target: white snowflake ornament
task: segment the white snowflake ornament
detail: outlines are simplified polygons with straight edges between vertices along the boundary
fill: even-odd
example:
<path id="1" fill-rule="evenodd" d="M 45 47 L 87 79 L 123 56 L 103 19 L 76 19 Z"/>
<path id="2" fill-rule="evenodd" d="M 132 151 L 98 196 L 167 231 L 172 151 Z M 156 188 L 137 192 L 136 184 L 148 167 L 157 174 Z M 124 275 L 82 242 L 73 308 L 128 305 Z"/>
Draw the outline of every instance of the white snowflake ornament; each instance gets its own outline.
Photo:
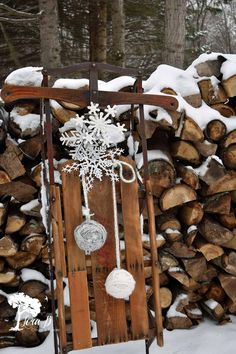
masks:
<path id="1" fill-rule="evenodd" d="M 67 165 L 63 170 L 67 172 L 78 171 L 80 176 L 84 176 L 87 190 L 88 192 L 92 187 L 94 178 L 101 180 L 103 175 L 105 175 L 116 181 L 118 180 L 118 176 L 112 167 L 116 158 L 121 155 L 124 150 L 114 147 L 114 144 L 123 140 L 125 130 L 124 125 L 116 124 L 112 123 L 111 116 L 114 117 L 116 111 L 115 107 L 106 106 L 105 113 L 101 111 L 97 103 L 95 105 L 92 101 L 89 107 L 88 115 L 80 117 L 76 114 L 76 118 L 72 118 L 71 123 L 66 125 L 71 128 L 73 124 L 74 129 L 68 132 L 63 130 L 61 138 L 62 144 L 71 148 L 70 153 L 72 159 L 77 161 L 70 165 Z"/>

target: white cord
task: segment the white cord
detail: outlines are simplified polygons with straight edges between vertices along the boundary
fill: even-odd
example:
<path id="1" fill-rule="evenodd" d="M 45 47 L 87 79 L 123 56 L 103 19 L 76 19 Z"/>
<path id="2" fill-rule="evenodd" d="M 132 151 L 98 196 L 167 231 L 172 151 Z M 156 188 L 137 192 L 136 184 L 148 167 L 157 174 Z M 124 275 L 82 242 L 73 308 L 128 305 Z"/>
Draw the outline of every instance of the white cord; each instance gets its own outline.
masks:
<path id="1" fill-rule="evenodd" d="M 112 184 L 113 204 L 114 224 L 115 247 L 116 257 L 117 269 L 121 269 L 120 245 L 119 234 L 118 216 L 117 207 L 116 191 L 114 178 L 112 178 Z M 131 183 L 135 181 L 136 177 L 135 172 L 132 166 L 129 164 L 123 161 L 118 160 L 114 160 L 113 166 L 112 168 L 114 173 L 114 171 L 115 167 L 119 166 L 119 172 L 120 180 L 121 180 L 126 183 Z M 125 166 L 129 167 L 132 172 L 132 176 L 131 179 L 126 179 L 123 174 L 123 166 Z"/>
<path id="2" fill-rule="evenodd" d="M 118 218 L 117 205 L 116 194 L 115 181 L 113 177 L 112 181 L 112 185 L 113 201 L 113 206 L 114 224 L 114 228 L 115 244 L 115 248 L 116 258 L 117 268 L 120 269 L 121 267 L 120 247 L 119 233 Z M 115 166 L 113 164 L 113 173 L 114 171 Z"/>
<path id="3" fill-rule="evenodd" d="M 82 174 L 82 184 L 83 192 L 84 196 L 85 208 L 83 212 L 84 217 L 85 215 L 86 220 L 90 220 L 91 218 L 90 210 L 88 200 L 88 195 L 86 183 L 84 174 Z"/>

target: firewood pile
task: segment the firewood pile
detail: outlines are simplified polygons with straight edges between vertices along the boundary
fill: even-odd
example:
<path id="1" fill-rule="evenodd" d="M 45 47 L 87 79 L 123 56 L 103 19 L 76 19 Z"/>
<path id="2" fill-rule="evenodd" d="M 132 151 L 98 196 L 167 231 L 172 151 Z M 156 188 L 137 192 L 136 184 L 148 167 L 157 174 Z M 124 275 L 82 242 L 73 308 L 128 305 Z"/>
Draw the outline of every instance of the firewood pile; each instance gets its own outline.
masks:
<path id="1" fill-rule="evenodd" d="M 212 54 L 201 55 L 186 71 L 163 65 L 159 66 L 155 72 L 143 83 L 144 93 L 175 95 L 179 102 L 178 112 L 168 112 L 158 107 L 145 106 L 146 132 L 148 147 L 149 168 L 154 197 L 157 235 L 156 240 L 159 254 L 161 287 L 160 292 L 164 325 L 166 329 L 189 328 L 197 324 L 209 315 L 216 323 L 222 324 L 229 321 L 229 314 L 236 314 L 236 216 L 235 212 L 236 192 L 236 81 L 235 56 Z M 51 310 L 49 283 L 49 263 L 45 230 L 41 215 L 41 162 L 42 142 L 40 130 L 39 101 L 27 99 L 1 109 L 0 140 L 0 284 L 0 348 L 13 345 L 32 346 L 40 344 L 48 334 L 48 330 L 40 331 L 40 325 L 32 323 L 19 332 L 8 332 L 15 322 L 16 310 L 8 304 L 7 298 L 9 293 L 20 292 L 39 299 L 42 305 L 39 317 L 42 322 Z M 60 141 L 60 128 L 77 114 L 83 115 L 87 108 L 63 102 L 50 101 L 53 127 L 55 174 L 56 183 L 61 184 L 60 166 L 69 156 Z M 135 129 L 131 133 L 129 124 L 130 106 L 119 106 L 116 119 L 127 126 L 126 141 L 119 143 L 127 155 L 134 156 L 140 181 L 143 174 L 143 165 L 140 140 L 138 111 L 134 110 Z M 140 187 L 140 203 L 147 298 L 151 311 L 154 303 L 153 298 L 147 216 L 143 195 L 144 191 Z M 24 68 L 10 74 L 6 80 L 6 84 L 39 86 L 42 78 L 40 71 Z M 99 82 L 99 89 L 111 91 L 127 90 L 135 83 L 132 77 L 120 77 L 108 82 Z M 89 83 L 87 79 L 59 79 L 54 83 L 54 87 L 86 89 Z M 92 286 L 90 292 L 91 320 L 96 321 L 96 317 Z M 68 322 L 68 336 L 71 336 L 69 300 L 66 304 L 66 318 Z M 121 246 L 123 238 L 123 226 L 121 222 L 120 227 Z M 91 266 L 88 259 L 88 273 Z M 121 251 L 125 260 L 125 250 Z"/>

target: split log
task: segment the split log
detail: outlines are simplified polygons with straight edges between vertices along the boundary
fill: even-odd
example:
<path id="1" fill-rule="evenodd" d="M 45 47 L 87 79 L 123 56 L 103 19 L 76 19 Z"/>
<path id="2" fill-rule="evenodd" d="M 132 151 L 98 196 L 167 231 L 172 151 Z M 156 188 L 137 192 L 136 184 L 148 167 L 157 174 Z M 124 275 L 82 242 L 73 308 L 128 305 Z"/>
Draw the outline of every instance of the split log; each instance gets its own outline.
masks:
<path id="1" fill-rule="evenodd" d="M 182 261 L 184 265 L 185 269 L 185 270 L 194 280 L 198 281 L 202 281 L 202 278 L 204 274 L 207 270 L 207 264 L 206 259 L 202 256 L 195 256 L 194 258 L 188 259 L 183 259 Z"/>
<path id="2" fill-rule="evenodd" d="M 27 325 L 26 326 L 25 321 L 20 322 L 20 330 L 16 332 L 16 338 L 19 344 L 25 347 L 31 347 L 38 346 L 41 342 L 38 335 L 39 325 L 34 324 L 28 320 L 28 324 L 26 320 Z"/>
<path id="3" fill-rule="evenodd" d="M 213 282 L 210 285 L 210 287 L 205 296 L 208 298 L 206 299 L 212 299 L 218 302 L 223 303 L 225 301 L 226 295 L 225 291 L 223 289 L 219 283 Z"/>
<path id="4" fill-rule="evenodd" d="M 221 263 L 221 267 L 222 267 L 224 271 L 235 276 L 236 276 L 236 252 L 232 251 L 228 253 L 230 254 L 224 254 L 220 259 Z"/>
<path id="5" fill-rule="evenodd" d="M 180 163 L 176 163 L 176 170 L 178 175 L 182 180 L 185 183 L 193 189 L 198 189 L 200 188 L 199 179 L 197 174 L 191 166 L 186 166 Z"/>
<path id="6" fill-rule="evenodd" d="M 23 282 L 19 287 L 19 291 L 24 293 L 29 296 L 33 298 L 38 298 L 40 294 L 44 294 L 45 297 L 45 291 L 48 290 L 48 285 L 38 280 L 30 280 Z"/>
<path id="7" fill-rule="evenodd" d="M 57 102 L 53 100 L 51 100 L 50 104 L 53 116 L 61 123 L 64 124 L 72 118 L 75 117 L 76 113 L 75 111 L 71 110 L 65 108 Z"/>
<path id="8" fill-rule="evenodd" d="M 199 165 L 201 161 L 201 158 L 199 153 L 197 149 L 189 142 L 181 140 L 182 141 L 176 141 L 172 143 L 171 144 L 171 154 L 173 158 L 189 163 L 195 165 Z"/>
<path id="9" fill-rule="evenodd" d="M 179 263 L 176 258 L 172 255 L 166 252 L 162 251 L 159 254 L 159 259 L 161 267 L 162 273 L 170 268 L 178 267 Z"/>
<path id="10" fill-rule="evenodd" d="M 0 197 L 7 196 L 11 196 L 13 197 L 20 202 L 27 202 L 33 199 L 37 191 L 37 189 L 30 185 L 20 181 L 11 181 L 13 182 L 6 183 L 2 185 L 1 184 L 0 193 Z"/>
<path id="11" fill-rule="evenodd" d="M 37 135 L 25 141 L 20 143 L 18 147 L 21 150 L 25 157 L 31 160 L 35 160 L 39 155 L 41 153 L 42 147 L 42 139 L 41 135 Z"/>
<path id="12" fill-rule="evenodd" d="M 170 245 L 165 247 L 165 251 L 171 254 L 175 257 L 180 258 L 193 258 L 196 254 L 196 252 L 192 249 L 191 248 L 186 246 L 185 243 L 181 242 L 174 242 Z"/>
<path id="13" fill-rule="evenodd" d="M 19 234 L 22 236 L 27 236 L 33 234 L 43 234 L 45 233 L 45 229 L 43 224 L 41 220 L 36 220 L 38 219 L 31 218 L 29 222 L 26 223 L 20 231 Z"/>
<path id="14" fill-rule="evenodd" d="M 25 215 L 27 215 L 40 218 L 41 216 L 40 211 L 42 206 L 38 199 L 35 199 L 29 202 L 30 203 L 25 204 L 20 207 L 20 211 Z"/>
<path id="15" fill-rule="evenodd" d="M 232 249 L 236 250 L 236 229 L 233 229 L 232 232 L 233 234 L 233 238 L 227 242 L 223 244 L 223 247 Z"/>
<path id="16" fill-rule="evenodd" d="M 12 256 L 16 254 L 18 249 L 18 245 L 14 242 L 10 236 L 5 236 L 0 239 L 0 256 L 9 257 L 7 256 Z"/>
<path id="17" fill-rule="evenodd" d="M 20 269 L 27 267 L 33 264 L 34 261 L 36 260 L 37 256 L 31 253 L 22 251 L 18 251 L 14 256 L 6 257 L 6 260 L 10 267 L 17 270 Z"/>
<path id="18" fill-rule="evenodd" d="M 177 329 L 186 329 L 192 327 L 193 323 L 192 322 L 184 312 L 184 305 L 185 307 L 188 303 L 187 296 L 186 294 L 181 294 L 179 295 L 178 295 L 174 302 L 170 307 L 168 311 L 166 316 L 165 325 L 166 329 L 170 330 Z"/>
<path id="19" fill-rule="evenodd" d="M 205 193 L 207 194 L 205 195 L 210 195 L 218 193 L 232 191 L 236 190 L 236 173 L 232 171 L 230 171 L 222 177 L 217 180 L 208 187 Z"/>
<path id="20" fill-rule="evenodd" d="M 214 155 L 215 155 L 216 151 L 217 151 L 218 145 L 212 143 L 207 140 L 203 141 L 205 142 L 195 142 L 194 145 L 200 154 L 204 157 L 208 157 Z"/>
<path id="21" fill-rule="evenodd" d="M 24 238 L 21 244 L 21 250 L 24 251 L 28 252 L 35 255 L 39 255 L 43 246 L 45 242 L 46 238 L 44 235 L 40 234 L 32 234 Z"/>
<path id="22" fill-rule="evenodd" d="M 229 229 L 233 229 L 236 228 L 236 217 L 234 212 L 231 212 L 227 214 L 219 214 L 218 217 L 221 224 L 225 227 Z"/>
<path id="23" fill-rule="evenodd" d="M 189 226 L 197 224 L 202 220 L 204 214 L 202 206 L 198 201 L 194 201 L 187 203 L 182 207 L 180 209 L 178 214 L 181 222 Z"/>
<path id="24" fill-rule="evenodd" d="M 226 148 L 221 152 L 221 156 L 224 164 L 228 169 L 236 169 L 236 144 L 232 144 Z"/>
<path id="25" fill-rule="evenodd" d="M 228 97 L 232 97 L 236 96 L 236 76 L 234 75 L 225 80 L 222 80 L 222 84 L 226 93 Z"/>
<path id="26" fill-rule="evenodd" d="M 236 130 L 234 130 L 232 131 L 226 135 L 224 139 L 222 140 L 221 145 L 223 148 L 227 148 L 228 147 L 232 144 L 236 144 Z"/>
<path id="27" fill-rule="evenodd" d="M 0 203 L 0 226 L 3 225 L 6 219 L 6 217 L 7 211 L 5 206 L 4 205 Z"/>
<path id="28" fill-rule="evenodd" d="M 209 105 L 215 104 L 218 103 L 223 103 L 227 101 L 227 95 L 223 88 L 221 84 L 218 84 L 216 90 L 215 88 L 212 84 L 212 83 L 211 79 L 204 79 L 200 81 L 199 80 L 198 84 L 201 94 L 202 99 Z"/>
<path id="29" fill-rule="evenodd" d="M 221 225 L 216 221 L 212 218 L 205 216 L 199 225 L 198 229 L 203 237 L 210 243 L 212 243 L 216 245 L 223 245 L 227 242 L 231 240 L 233 237 L 233 233 L 229 230 Z"/>
<path id="30" fill-rule="evenodd" d="M 148 167 L 150 175 L 151 187 L 152 185 L 152 191 L 153 195 L 159 197 L 163 190 L 163 188 L 168 188 L 174 185 L 175 179 L 175 170 L 172 164 L 165 160 L 161 158 L 160 159 L 156 159 L 148 162 Z M 143 169 L 141 169 L 141 176 L 143 176 Z M 150 155 L 152 151 L 149 151 L 149 155 Z M 154 154 L 156 150 L 153 150 Z"/>
<path id="31" fill-rule="evenodd" d="M 183 184 L 178 184 L 168 189 L 163 192 L 160 198 L 160 206 L 163 211 L 167 210 L 176 206 L 184 204 L 194 200 L 197 198 L 196 194 L 194 190 L 188 186 Z"/>
<path id="32" fill-rule="evenodd" d="M 16 315 L 17 309 L 12 307 L 8 302 L 6 297 L 4 295 L 1 300 L 0 307 L 0 319 L 2 320 L 6 319 L 7 320 L 14 319 Z"/>
<path id="33" fill-rule="evenodd" d="M 206 76 L 208 77 L 215 76 L 216 78 L 220 76 L 221 75 L 221 71 L 220 71 L 222 63 L 226 59 L 222 60 L 221 57 L 215 60 L 209 60 L 199 63 L 196 66 L 195 64 L 195 68 L 199 76 L 203 77 Z"/>
<path id="34" fill-rule="evenodd" d="M 199 242 L 199 239 L 196 244 L 198 251 L 202 253 L 208 262 L 209 261 L 219 257 L 224 254 L 224 252 L 223 248 L 217 245 L 215 245 L 211 243 Z"/>
<path id="35" fill-rule="evenodd" d="M 197 303 L 190 303 L 185 306 L 184 305 L 184 310 L 187 316 L 192 320 L 197 321 L 195 320 L 199 321 L 203 320 L 203 314 L 200 308 Z"/>
<path id="36" fill-rule="evenodd" d="M 224 309 L 221 305 L 221 304 L 216 301 L 212 299 L 210 299 L 200 303 L 202 307 L 214 320 L 219 321 L 222 319 L 225 314 L 225 310 Z"/>
<path id="37" fill-rule="evenodd" d="M 3 271 L 5 272 L 0 272 L 0 284 L 6 284 L 8 285 L 16 280 L 16 275 L 14 270 L 10 270 L 10 269 L 8 270 Z M 1 315 L 0 313 L 0 317 L 1 319 Z M 0 312 L 1 314 L 1 310 Z"/>
<path id="38" fill-rule="evenodd" d="M 0 184 L 3 184 L 11 181 L 10 177 L 9 176 L 5 171 L 1 170 L 0 171 Z"/>
<path id="39" fill-rule="evenodd" d="M 39 164 L 34 167 L 31 172 L 30 176 L 31 178 L 35 183 L 37 187 L 41 187 L 41 176 L 42 166 L 40 162 Z"/>
<path id="40" fill-rule="evenodd" d="M 166 309 L 170 307 L 172 300 L 172 295 L 171 290 L 166 287 L 161 287 L 160 290 L 160 299 L 161 307 L 162 309 Z M 155 307 L 154 302 L 154 298 L 153 293 L 150 297 L 148 304 L 150 308 L 150 309 L 154 311 Z"/>
<path id="41" fill-rule="evenodd" d="M 209 186 L 218 182 L 221 178 L 225 177 L 226 173 L 226 171 L 223 165 L 215 158 L 211 158 L 209 161 L 207 159 L 203 164 L 204 168 L 205 171 L 199 171 L 202 173 L 199 173 L 199 178 Z M 216 194 L 217 192 L 213 193 L 211 194 Z M 208 161 L 207 165 L 206 164 L 207 160 Z M 201 165 L 199 169 L 203 166 Z"/>
<path id="42" fill-rule="evenodd" d="M 165 230 L 165 237 L 169 242 L 180 241 L 182 240 L 183 236 L 181 232 L 179 230 L 175 229 L 173 229 L 169 228 Z"/>
<path id="43" fill-rule="evenodd" d="M 209 141 L 216 142 L 221 141 L 219 140 L 223 139 L 226 134 L 227 130 L 226 126 L 222 121 L 215 119 L 216 120 L 212 120 L 207 124 L 205 132 L 206 137 Z"/>
<path id="44" fill-rule="evenodd" d="M 147 141 L 148 151 L 148 166 L 153 194 L 158 197 L 163 190 L 163 188 L 168 188 L 174 185 L 176 176 L 175 170 L 170 153 L 168 147 L 168 138 L 166 132 L 162 131 L 156 130 L 153 135 L 151 140 Z M 142 154 L 137 154 L 136 157 L 137 166 L 140 170 L 141 176 L 143 176 L 143 158 Z"/>
<path id="45" fill-rule="evenodd" d="M 204 135 L 202 131 L 196 122 L 192 119 L 188 117 L 186 117 L 184 121 L 183 127 L 182 130 L 180 137 L 183 140 L 191 141 L 192 142 L 196 142 L 200 141 L 200 142 L 204 140 Z"/>
<path id="46" fill-rule="evenodd" d="M 17 232 L 24 226 L 26 222 L 26 218 L 24 214 L 20 212 L 15 212 L 8 215 L 8 216 L 5 230 L 6 234 L 12 234 Z"/>
<path id="47" fill-rule="evenodd" d="M 10 178 L 12 180 L 25 174 L 26 171 L 21 161 L 22 157 L 22 154 L 18 147 L 11 142 L 11 141 L 7 140 L 6 145 L 7 146 L 5 151 L 1 154 L 0 159 L 0 167 L 4 170 L 5 170 L 8 175 Z"/>
<path id="48" fill-rule="evenodd" d="M 188 289 L 190 285 L 190 281 L 189 277 L 183 269 L 179 267 L 172 267 L 174 268 L 169 268 L 168 273 L 170 276 L 171 277 L 178 281 L 178 282 L 186 288 Z"/>
<path id="49" fill-rule="evenodd" d="M 171 213 L 165 212 L 167 213 L 165 213 L 161 215 L 157 218 L 157 224 L 158 228 L 162 231 L 169 229 L 181 230 L 181 225 L 178 219 Z"/>
<path id="50" fill-rule="evenodd" d="M 191 225 L 187 230 L 185 236 L 185 242 L 188 247 L 190 247 L 193 243 L 197 235 L 197 227 L 195 225 Z"/>
<path id="51" fill-rule="evenodd" d="M 221 273 L 219 276 L 219 279 L 222 287 L 226 293 L 233 302 L 236 302 L 236 277 L 231 275 Z"/>
<path id="52" fill-rule="evenodd" d="M 235 116 L 235 110 L 229 105 L 225 103 L 214 103 L 216 104 L 212 104 L 211 107 L 212 108 L 219 112 L 219 113 L 225 117 L 230 118 L 228 117 Z"/>
<path id="53" fill-rule="evenodd" d="M 203 206 L 205 212 L 208 213 L 228 214 L 230 213 L 231 205 L 231 198 L 230 193 L 220 193 L 215 195 L 214 195 L 207 198 L 204 204 L 204 208 Z"/>

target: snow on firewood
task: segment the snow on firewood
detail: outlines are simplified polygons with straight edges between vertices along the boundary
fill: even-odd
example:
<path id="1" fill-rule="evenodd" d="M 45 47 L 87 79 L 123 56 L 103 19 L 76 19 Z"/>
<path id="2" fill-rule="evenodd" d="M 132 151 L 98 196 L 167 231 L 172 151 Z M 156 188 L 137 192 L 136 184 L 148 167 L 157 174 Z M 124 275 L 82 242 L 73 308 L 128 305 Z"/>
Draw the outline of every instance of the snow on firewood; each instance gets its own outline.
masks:
<path id="1" fill-rule="evenodd" d="M 42 81 L 43 77 L 42 72 L 41 72 L 43 68 L 41 67 L 24 67 L 14 71 L 8 75 L 5 81 L 5 83 L 10 85 L 29 86 L 41 86 Z"/>

